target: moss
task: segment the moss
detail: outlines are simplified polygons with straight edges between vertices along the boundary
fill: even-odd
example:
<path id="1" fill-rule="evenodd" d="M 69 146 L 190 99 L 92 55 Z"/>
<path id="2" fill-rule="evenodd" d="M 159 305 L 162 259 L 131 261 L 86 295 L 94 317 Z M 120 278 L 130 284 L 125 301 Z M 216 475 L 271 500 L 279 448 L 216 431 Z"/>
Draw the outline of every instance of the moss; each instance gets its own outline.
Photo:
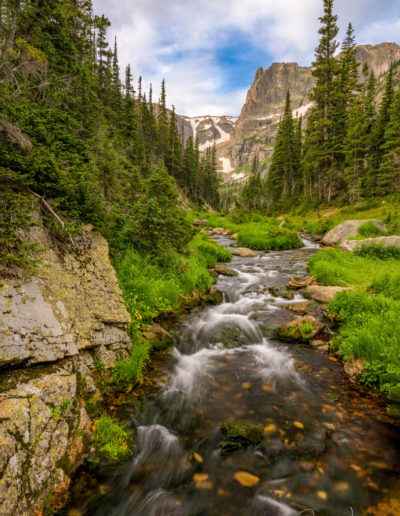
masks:
<path id="1" fill-rule="evenodd" d="M 222 436 L 229 441 L 234 441 L 242 443 L 244 445 L 257 445 L 263 440 L 264 436 L 264 430 L 262 426 L 256 423 L 243 421 L 241 422 L 232 422 L 234 423 L 226 422 L 221 427 Z"/>

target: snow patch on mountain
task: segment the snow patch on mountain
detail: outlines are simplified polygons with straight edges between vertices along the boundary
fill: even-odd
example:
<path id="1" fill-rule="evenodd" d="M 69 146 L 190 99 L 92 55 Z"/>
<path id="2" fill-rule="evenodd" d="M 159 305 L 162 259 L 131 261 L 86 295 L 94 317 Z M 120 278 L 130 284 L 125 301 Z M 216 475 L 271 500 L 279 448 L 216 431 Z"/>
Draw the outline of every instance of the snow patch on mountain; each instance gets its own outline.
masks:
<path id="1" fill-rule="evenodd" d="M 234 169 L 231 164 L 231 162 L 229 158 L 222 157 L 218 159 L 221 162 L 222 166 L 222 172 L 225 174 L 227 174 L 233 171 Z"/>

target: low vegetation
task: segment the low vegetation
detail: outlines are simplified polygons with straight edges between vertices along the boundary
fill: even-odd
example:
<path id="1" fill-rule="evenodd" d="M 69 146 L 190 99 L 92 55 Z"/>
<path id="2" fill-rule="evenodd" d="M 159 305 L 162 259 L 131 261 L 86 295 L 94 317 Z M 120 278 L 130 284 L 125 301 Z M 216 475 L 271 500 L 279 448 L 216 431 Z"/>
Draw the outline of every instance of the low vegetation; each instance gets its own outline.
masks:
<path id="1" fill-rule="evenodd" d="M 302 244 L 294 225 L 287 220 L 280 220 L 255 213 L 247 213 L 236 211 L 228 215 L 197 213 L 198 216 L 202 216 L 207 219 L 207 225 L 210 227 L 221 227 L 228 230 L 233 234 L 237 234 L 237 241 L 238 245 L 258 250 L 280 250 L 296 248 L 301 246 Z"/>
<path id="2" fill-rule="evenodd" d="M 121 421 L 105 413 L 104 413 L 95 424 L 94 435 L 94 441 L 99 453 L 104 459 L 112 461 L 120 461 L 129 458 L 132 454 L 133 451 L 130 445 L 132 436 L 128 430 Z"/>
<path id="3" fill-rule="evenodd" d="M 352 286 L 352 290 L 339 293 L 329 305 L 329 311 L 337 316 L 340 326 L 340 335 L 335 339 L 334 343 L 346 361 L 355 358 L 366 361 L 362 378 L 365 383 L 377 385 L 390 400 L 400 401 L 400 272 L 400 250 L 396 248 L 379 248 L 375 246 L 363 246 L 356 254 L 342 252 L 337 249 L 324 250 L 315 255 L 309 262 L 310 273 L 316 276 L 319 282 L 328 285 Z"/>

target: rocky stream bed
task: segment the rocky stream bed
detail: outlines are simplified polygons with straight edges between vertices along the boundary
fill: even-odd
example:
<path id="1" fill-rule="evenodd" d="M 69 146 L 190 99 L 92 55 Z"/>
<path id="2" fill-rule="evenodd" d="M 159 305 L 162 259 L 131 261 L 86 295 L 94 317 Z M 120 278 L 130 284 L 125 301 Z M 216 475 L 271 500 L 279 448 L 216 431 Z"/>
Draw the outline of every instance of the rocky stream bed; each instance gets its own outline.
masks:
<path id="1" fill-rule="evenodd" d="M 305 241 L 303 249 L 268 253 L 260 252 L 248 257 L 235 256 L 228 267 L 228 275 L 220 275 L 216 286 L 225 296 L 222 304 L 195 309 L 175 329 L 175 345 L 169 352 L 155 356 L 152 367 L 152 385 L 134 404 L 119 408 L 137 433 L 136 453 L 132 460 L 120 466 L 91 470 L 87 465 L 79 471 L 72 487 L 70 504 L 61 514 L 106 516 L 252 515 L 293 516 L 297 514 L 336 516 L 400 514 L 400 427 L 387 416 L 383 402 L 358 384 L 351 382 L 336 357 L 330 355 L 326 330 L 316 337 L 315 347 L 305 342 L 285 342 L 274 339 L 276 329 L 308 310 L 303 288 L 287 298 L 284 287 L 292 276 L 306 277 L 306 263 L 318 246 Z M 323 320 L 323 305 L 314 302 L 312 312 L 317 321 Z M 226 236 L 217 235 L 215 240 L 230 248 L 233 242 Z"/>

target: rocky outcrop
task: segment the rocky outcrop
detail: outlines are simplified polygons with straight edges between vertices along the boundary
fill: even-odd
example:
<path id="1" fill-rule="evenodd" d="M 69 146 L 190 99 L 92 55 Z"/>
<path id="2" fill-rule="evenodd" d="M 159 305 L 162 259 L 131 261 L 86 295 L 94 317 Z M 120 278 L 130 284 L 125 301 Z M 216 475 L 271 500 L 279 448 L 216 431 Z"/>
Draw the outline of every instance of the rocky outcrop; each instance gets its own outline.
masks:
<path id="1" fill-rule="evenodd" d="M 400 236 L 383 236 L 381 237 L 372 238 L 368 238 L 361 240 L 345 240 L 341 243 L 340 248 L 341 250 L 352 252 L 364 246 L 370 246 L 395 247 L 400 248 Z"/>
<path id="2" fill-rule="evenodd" d="M 34 275 L 19 270 L 0 279 L 0 514 L 30 515 L 39 514 L 44 504 L 62 504 L 69 484 L 69 474 L 86 458 L 92 425 L 85 407 L 85 399 L 92 395 L 101 398 L 95 384 L 96 364 L 106 369 L 114 365 L 118 357 L 128 357 L 131 344 L 127 331 L 131 319 L 126 310 L 114 271 L 109 260 L 107 243 L 101 236 L 87 227 L 78 238 L 79 245 L 63 246 L 62 252 L 38 220 L 40 225 L 31 232 L 30 239 L 44 248 L 38 270 Z"/>
<path id="3" fill-rule="evenodd" d="M 369 219 L 363 220 L 349 220 L 342 223 L 337 226 L 326 234 L 322 239 L 322 243 L 327 246 L 334 246 L 341 242 L 342 240 L 358 236 L 358 229 L 364 224 L 368 222 L 372 222 L 376 227 L 382 231 L 386 232 L 387 229 L 385 224 L 379 220 Z"/>

